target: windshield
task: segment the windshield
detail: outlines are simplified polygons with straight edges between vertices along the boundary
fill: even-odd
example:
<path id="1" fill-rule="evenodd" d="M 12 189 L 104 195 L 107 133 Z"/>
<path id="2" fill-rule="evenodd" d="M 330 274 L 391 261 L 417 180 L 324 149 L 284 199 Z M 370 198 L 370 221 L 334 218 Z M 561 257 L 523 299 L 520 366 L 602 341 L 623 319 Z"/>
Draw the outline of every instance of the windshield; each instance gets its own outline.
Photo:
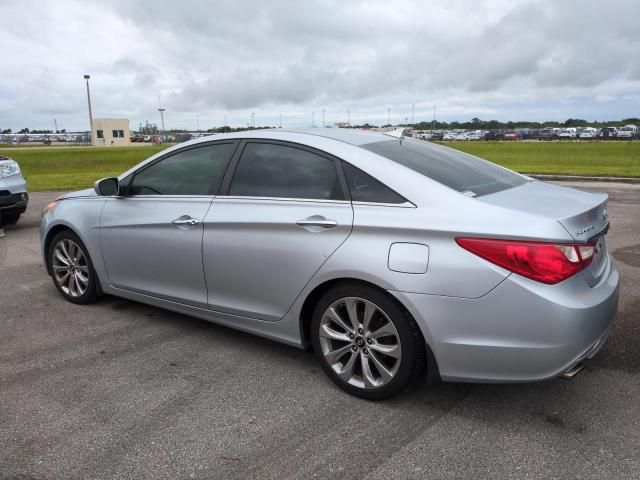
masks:
<path id="1" fill-rule="evenodd" d="M 405 139 L 401 142 L 389 140 L 362 145 L 363 148 L 405 166 L 450 188 L 470 196 L 479 196 L 494 193 L 527 183 L 527 178 L 482 159 L 456 150 L 413 139 Z"/>

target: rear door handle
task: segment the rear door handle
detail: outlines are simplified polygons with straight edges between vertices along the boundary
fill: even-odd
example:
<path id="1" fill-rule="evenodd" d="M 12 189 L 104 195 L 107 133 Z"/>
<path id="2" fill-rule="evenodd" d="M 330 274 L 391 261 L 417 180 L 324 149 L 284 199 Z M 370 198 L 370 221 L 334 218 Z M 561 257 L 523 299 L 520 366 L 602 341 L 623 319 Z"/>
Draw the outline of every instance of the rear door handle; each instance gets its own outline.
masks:
<path id="1" fill-rule="evenodd" d="M 195 218 L 191 217 L 187 215 L 184 215 L 176 219 L 171 222 L 173 225 L 180 226 L 195 226 L 199 224 L 199 220 Z"/>
<path id="2" fill-rule="evenodd" d="M 305 219 L 296 221 L 296 225 L 303 227 L 317 227 L 325 229 L 335 228 L 337 226 L 337 222 L 335 220 L 327 219 L 324 217 L 319 215 L 315 215 Z"/>

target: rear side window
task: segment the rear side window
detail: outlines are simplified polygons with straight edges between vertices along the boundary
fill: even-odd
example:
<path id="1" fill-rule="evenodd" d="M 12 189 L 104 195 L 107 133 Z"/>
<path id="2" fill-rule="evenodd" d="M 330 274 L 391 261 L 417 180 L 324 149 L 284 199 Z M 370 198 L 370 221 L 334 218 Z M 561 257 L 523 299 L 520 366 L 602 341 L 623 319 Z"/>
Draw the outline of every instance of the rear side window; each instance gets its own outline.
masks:
<path id="1" fill-rule="evenodd" d="M 471 196 L 479 196 L 502 191 L 526 183 L 526 178 L 511 171 L 500 167 L 488 161 L 448 148 L 413 139 L 405 139 L 401 141 L 391 140 L 378 142 L 362 145 L 362 148 L 385 157 L 411 169 L 448 187 Z"/>
<path id="2" fill-rule="evenodd" d="M 400 204 L 407 202 L 407 200 L 368 174 L 346 162 L 342 162 L 343 169 L 351 195 L 353 201 L 375 203 Z"/>
<path id="3" fill-rule="evenodd" d="M 203 146 L 183 151 L 170 156 L 155 163 L 135 174 L 130 186 L 131 195 L 210 195 L 214 184 L 222 173 L 221 168 L 233 153 L 236 144 L 230 143 Z"/>
<path id="4" fill-rule="evenodd" d="M 344 199 L 344 195 L 339 181 L 334 161 L 308 151 L 284 145 L 252 142 L 247 144 L 239 161 L 230 186 L 229 195 L 236 196 L 246 196 L 313 199 L 325 200 L 329 199 L 338 200 Z"/>

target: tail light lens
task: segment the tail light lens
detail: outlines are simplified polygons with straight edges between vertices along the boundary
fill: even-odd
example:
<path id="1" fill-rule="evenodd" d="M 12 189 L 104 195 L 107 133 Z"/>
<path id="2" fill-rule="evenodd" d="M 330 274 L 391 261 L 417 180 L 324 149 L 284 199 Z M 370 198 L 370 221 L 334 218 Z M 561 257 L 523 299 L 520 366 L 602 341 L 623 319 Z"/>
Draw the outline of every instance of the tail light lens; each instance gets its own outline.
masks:
<path id="1" fill-rule="evenodd" d="M 569 278 L 589 266 L 593 259 L 596 244 L 558 244 L 538 242 L 476 238 L 456 238 L 456 242 L 463 248 L 476 255 L 501 267 L 530 279 L 547 284 L 556 284 Z"/>

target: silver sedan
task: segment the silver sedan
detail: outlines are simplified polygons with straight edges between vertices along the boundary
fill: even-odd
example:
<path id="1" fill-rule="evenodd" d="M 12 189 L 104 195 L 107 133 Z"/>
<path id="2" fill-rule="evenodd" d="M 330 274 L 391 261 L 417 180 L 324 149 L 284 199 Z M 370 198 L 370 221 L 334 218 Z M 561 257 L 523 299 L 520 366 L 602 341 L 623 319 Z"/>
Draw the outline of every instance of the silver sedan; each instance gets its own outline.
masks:
<path id="1" fill-rule="evenodd" d="M 417 379 L 475 382 L 516 382 L 541 380 L 576 373 L 583 359 L 594 356 L 606 340 L 617 309 L 619 274 L 604 242 L 608 227 L 606 195 L 587 193 L 540 182 L 469 155 L 438 145 L 403 137 L 343 129 L 317 129 L 305 131 L 252 131 L 201 138 L 163 151 L 117 177 L 97 181 L 94 188 L 64 195 L 45 209 L 41 226 L 42 250 L 47 270 L 60 294 L 73 303 L 88 304 L 105 293 L 158 306 L 314 351 L 327 375 L 344 391 L 369 399 L 387 399 L 415 383 Z"/>

